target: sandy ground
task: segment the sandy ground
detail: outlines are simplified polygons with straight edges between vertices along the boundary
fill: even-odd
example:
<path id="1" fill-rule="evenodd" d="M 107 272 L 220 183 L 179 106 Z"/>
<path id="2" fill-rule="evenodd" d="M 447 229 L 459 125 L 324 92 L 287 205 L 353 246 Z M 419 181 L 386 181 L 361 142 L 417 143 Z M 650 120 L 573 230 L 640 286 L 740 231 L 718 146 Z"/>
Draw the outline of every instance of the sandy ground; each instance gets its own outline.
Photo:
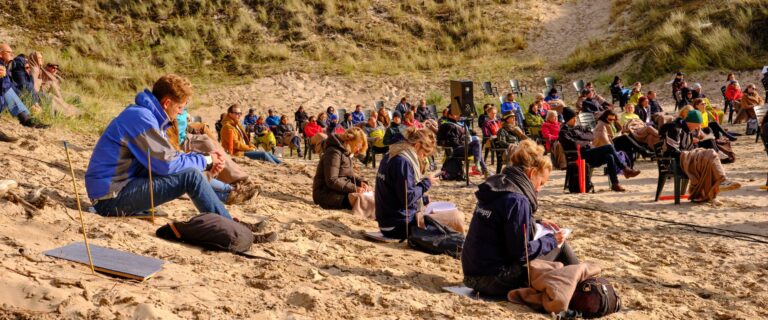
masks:
<path id="1" fill-rule="evenodd" d="M 5 178 L 19 181 L 18 195 L 28 198 L 37 190 L 48 198 L 43 209 L 28 214 L 21 205 L 0 199 L 0 249 L 2 273 L 0 280 L 0 318 L 186 318 L 209 319 L 236 318 L 272 319 L 357 318 L 486 318 L 545 319 L 542 315 L 516 304 L 480 302 L 442 292 L 440 287 L 460 284 L 462 278 L 460 262 L 445 256 L 432 256 L 404 248 L 405 244 L 380 244 L 363 241 L 361 232 L 376 229 L 376 224 L 342 211 L 325 211 L 312 203 L 310 190 L 316 162 L 287 157 L 286 165 L 277 167 L 246 160 L 243 167 L 261 183 L 265 193 L 249 204 L 229 208 L 236 215 L 250 222 L 268 217 L 272 230 L 281 232 L 281 241 L 253 247 L 253 253 L 274 255 L 280 261 L 252 260 L 226 253 L 203 251 L 198 248 L 157 239 L 153 232 L 167 220 L 162 219 L 155 225 L 143 220 L 106 218 L 86 213 L 86 227 L 91 243 L 167 260 L 168 264 L 157 276 L 143 283 L 122 280 L 103 275 L 91 275 L 85 266 L 42 256 L 43 251 L 82 240 L 62 139 L 70 140 L 80 194 L 84 194 L 83 174 L 97 137 L 72 134 L 57 128 L 31 131 L 8 119 L 0 120 L 0 129 L 23 137 L 15 144 L 0 143 L 0 160 Z M 765 182 L 768 165 L 762 145 L 745 136 L 734 144 L 738 162 L 725 166 L 730 178 L 743 184 L 743 189 L 723 194 L 718 205 L 684 203 L 676 207 L 671 201 L 653 202 L 657 174 L 654 162 L 640 161 L 641 175 L 623 183 L 629 193 L 607 192 L 607 177 L 599 175 L 593 179 L 598 193 L 582 195 L 563 194 L 563 171 L 554 172 L 542 195 L 540 216 L 558 221 L 575 230 L 571 243 L 582 260 L 597 262 L 619 290 L 627 310 L 611 319 L 677 319 L 684 318 L 751 319 L 768 317 L 768 263 L 765 244 L 694 232 L 690 229 L 638 217 L 655 218 L 761 234 L 757 239 L 768 241 L 767 194 L 757 188 Z M 256 101 L 290 115 L 298 103 L 312 103 L 311 111 L 388 97 L 392 105 L 401 94 L 414 94 L 440 86 L 421 79 L 376 83 L 370 79 L 327 78 L 318 81 L 300 73 L 261 79 L 250 85 L 202 95 L 199 101 L 217 101 L 216 107 L 235 101 Z M 454 201 L 471 218 L 476 187 L 447 181 L 430 191 L 433 200 Z M 160 207 L 174 219 L 183 220 L 196 214 L 190 201 L 177 200 Z M 719 75 L 702 75 L 706 89 L 715 85 Z M 219 109 L 208 107 L 195 111 L 209 118 Z M 360 168 L 361 173 L 373 181 L 373 169 Z M 729 128 L 740 133 L 744 126 Z M 650 85 L 663 89 L 664 83 Z"/>

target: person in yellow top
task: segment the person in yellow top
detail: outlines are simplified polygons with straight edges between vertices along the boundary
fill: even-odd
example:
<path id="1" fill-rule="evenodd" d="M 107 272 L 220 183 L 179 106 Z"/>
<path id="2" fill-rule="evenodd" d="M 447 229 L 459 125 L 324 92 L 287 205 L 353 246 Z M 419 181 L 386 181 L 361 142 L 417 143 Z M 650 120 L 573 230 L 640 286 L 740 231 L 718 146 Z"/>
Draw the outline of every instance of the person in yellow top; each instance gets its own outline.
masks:
<path id="1" fill-rule="evenodd" d="M 635 105 L 633 104 L 627 104 L 625 107 L 624 111 L 621 115 L 619 119 L 619 123 L 621 124 L 622 128 L 626 125 L 626 123 L 633 119 L 640 119 L 639 115 L 638 115 L 634 112 L 635 110 Z"/>
<path id="2" fill-rule="evenodd" d="M 259 160 L 276 164 L 282 164 L 281 160 L 270 153 L 263 151 L 258 151 L 255 146 L 251 143 L 250 139 L 241 123 L 242 112 L 240 108 L 237 104 L 233 104 L 227 109 L 227 113 L 222 121 L 221 138 L 221 144 L 225 151 L 234 157 L 247 157 L 255 160 Z"/>
<path id="3" fill-rule="evenodd" d="M 639 102 L 639 98 L 643 96 L 641 89 L 641 84 L 640 82 L 636 82 L 633 87 L 628 101 L 627 103 L 630 104 L 637 105 Z"/>
<path id="4" fill-rule="evenodd" d="M 715 120 L 715 116 L 710 113 L 707 109 L 705 99 L 698 98 L 693 101 L 693 108 L 700 111 L 702 119 L 701 127 L 705 133 L 711 133 L 718 139 L 722 136 L 726 137 L 731 141 L 736 141 L 737 139 L 734 135 L 724 130 L 717 121 L 709 121 L 710 117 Z"/>

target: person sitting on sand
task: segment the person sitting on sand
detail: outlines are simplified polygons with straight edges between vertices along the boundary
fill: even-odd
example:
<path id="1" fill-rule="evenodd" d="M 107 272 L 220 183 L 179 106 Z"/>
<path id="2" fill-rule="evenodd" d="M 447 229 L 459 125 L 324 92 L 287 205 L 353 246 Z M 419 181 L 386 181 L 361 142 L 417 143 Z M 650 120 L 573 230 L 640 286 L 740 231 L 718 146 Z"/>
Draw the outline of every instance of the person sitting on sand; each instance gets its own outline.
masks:
<path id="1" fill-rule="evenodd" d="M 38 119 L 32 116 L 29 110 L 19 97 L 14 88 L 13 84 L 5 66 L 0 65 L 0 113 L 7 109 L 12 116 L 16 117 L 23 126 L 32 128 L 45 129 L 50 127 L 50 125 L 45 124 Z"/>
<path id="2" fill-rule="evenodd" d="M 254 160 L 258 160 L 276 164 L 282 164 L 281 160 L 268 152 L 256 150 L 256 146 L 251 143 L 249 138 L 240 122 L 242 115 L 241 109 L 237 104 L 233 104 L 227 110 L 227 115 L 222 122 L 221 140 L 221 145 L 227 153 L 234 157 L 247 157 Z M 259 122 L 263 122 L 263 117 L 260 117 Z"/>
<path id="3" fill-rule="evenodd" d="M 358 105 L 355 106 L 355 111 L 352 112 L 352 117 L 351 119 L 354 125 L 357 125 L 365 122 L 365 115 L 363 111 L 362 110 L 362 106 L 358 104 Z"/>
<path id="4" fill-rule="evenodd" d="M 561 127 L 559 138 L 559 142 L 565 151 L 576 151 L 576 146 L 579 144 L 582 157 L 590 166 L 597 167 L 603 165 L 607 165 L 607 170 L 610 178 L 612 191 L 620 192 L 627 191 L 619 184 L 618 173 L 621 169 L 627 179 L 636 176 L 641 172 L 625 165 L 622 169 L 620 157 L 617 153 L 613 145 L 610 144 L 599 147 L 593 148 L 591 144 L 594 138 L 593 133 L 588 129 L 576 124 L 576 113 L 568 107 L 563 110 L 563 117 L 565 121 Z"/>
<path id="5" fill-rule="evenodd" d="M 459 124 L 460 116 L 449 112 L 447 115 L 447 121 L 439 126 L 437 135 L 438 143 L 440 146 L 452 149 L 452 154 L 457 156 L 459 155 L 463 156 L 465 153 L 465 141 L 467 133 L 465 127 Z M 474 167 L 480 166 L 483 175 L 488 176 L 488 170 L 482 156 L 480 141 L 473 138 L 468 145 L 468 154 L 473 156 L 476 163 Z"/>
<path id="6" fill-rule="evenodd" d="M 375 193 L 376 219 L 381 233 L 387 237 L 397 239 L 405 239 L 417 226 L 417 214 L 428 201 L 426 194 L 431 187 L 437 183 L 437 177 L 427 174 L 428 163 L 427 158 L 434 153 L 436 146 L 436 139 L 434 133 L 428 129 L 421 129 L 409 128 L 403 141 L 390 146 L 390 150 L 382 159 L 376 175 Z"/>
<path id="7" fill-rule="evenodd" d="M 534 240 L 538 204 L 537 195 L 548 179 L 553 167 L 549 159 L 543 155 L 543 148 L 531 140 L 527 140 L 510 149 L 509 164 L 500 175 L 494 175 L 481 184 L 475 194 L 477 202 L 463 248 L 461 260 L 465 285 L 484 295 L 491 296 L 505 296 L 510 290 L 528 286 L 526 262 L 536 259 L 560 262 L 567 266 L 580 263 L 578 258 L 565 240 L 565 235 L 555 222 L 543 219 L 539 223 L 544 227 L 555 231 Z"/>
<path id="8" fill-rule="evenodd" d="M 726 175 L 717 152 L 713 149 L 698 148 L 698 144 L 706 137 L 700 129 L 703 119 L 699 110 L 691 109 L 686 114 L 684 120 L 671 122 L 661 128 L 660 133 L 663 143 L 662 149 L 664 157 L 672 157 L 676 159 L 679 166 L 689 179 L 689 200 L 696 202 L 702 202 L 714 200 L 719 192 L 740 188 L 740 184 L 733 182 L 727 182 Z"/>
<path id="9" fill-rule="evenodd" d="M 301 148 L 300 138 L 298 133 L 292 125 L 288 123 L 286 115 L 281 115 L 280 120 L 280 124 L 276 126 L 274 131 L 276 138 L 280 140 L 283 146 L 288 146 L 292 149 L 296 149 L 300 159 L 303 155 Z"/>
<path id="10" fill-rule="evenodd" d="M 172 74 L 161 77 L 153 86 L 152 91 L 146 90 L 137 94 L 134 105 L 128 106 L 109 124 L 95 146 L 85 175 L 85 183 L 88 195 L 97 213 L 104 216 L 128 216 L 135 215 L 151 208 L 147 172 L 148 156 L 152 158 L 151 164 L 155 207 L 188 194 L 198 211 L 204 213 L 214 213 L 231 219 L 231 215 L 220 200 L 202 172 L 209 171 L 215 175 L 223 169 L 224 155 L 215 151 L 208 154 L 190 153 L 186 154 L 175 150 L 168 140 L 165 133 L 171 119 L 175 118 L 183 109 L 192 94 L 192 86 L 188 79 Z"/>
<path id="11" fill-rule="evenodd" d="M 366 181 L 355 175 L 353 157 L 365 154 L 367 147 L 367 139 L 363 130 L 354 126 L 342 134 L 334 134 L 329 136 L 325 142 L 325 150 L 319 161 L 313 181 L 312 192 L 313 201 L 324 209 L 352 209 L 352 202 L 349 196 L 353 193 L 363 193 L 371 190 Z"/>
<path id="12" fill-rule="evenodd" d="M 390 125 L 387 129 L 384 136 L 383 140 L 384 144 L 388 146 L 401 141 L 404 139 L 403 132 L 406 128 L 402 123 L 400 114 L 398 112 L 394 112 L 392 118 Z"/>
<path id="13" fill-rule="evenodd" d="M 319 121 L 316 121 L 315 116 L 309 116 L 308 121 L 304 127 L 304 134 L 307 139 L 310 139 L 310 145 L 314 151 L 314 152 L 318 154 L 322 153 L 322 147 L 324 142 L 328 136 L 324 133 L 324 129 L 319 125 Z"/>

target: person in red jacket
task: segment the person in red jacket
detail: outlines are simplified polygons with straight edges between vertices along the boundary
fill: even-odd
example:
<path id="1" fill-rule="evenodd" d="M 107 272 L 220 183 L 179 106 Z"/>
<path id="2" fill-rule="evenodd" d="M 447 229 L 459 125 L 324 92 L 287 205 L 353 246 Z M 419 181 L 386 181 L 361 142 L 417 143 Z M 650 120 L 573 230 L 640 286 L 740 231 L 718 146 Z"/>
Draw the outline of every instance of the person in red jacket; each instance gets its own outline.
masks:
<path id="1" fill-rule="evenodd" d="M 304 128 L 304 134 L 308 140 L 310 138 L 310 144 L 313 148 L 317 154 L 322 153 L 322 145 L 328 136 L 324 133 L 324 129 L 317 122 L 315 116 L 310 116 L 308 121 Z"/>
<path id="2" fill-rule="evenodd" d="M 542 124 L 541 131 L 542 138 L 545 140 L 545 144 L 547 152 L 551 151 L 550 150 L 550 143 L 558 140 L 560 128 L 560 124 L 558 121 L 558 116 L 556 111 L 551 110 L 547 112 L 546 121 Z"/>
<path id="3" fill-rule="evenodd" d="M 739 83 L 735 80 L 731 80 L 728 84 L 725 94 L 726 99 L 730 101 L 737 101 L 742 99 L 743 93 L 741 90 Z"/>

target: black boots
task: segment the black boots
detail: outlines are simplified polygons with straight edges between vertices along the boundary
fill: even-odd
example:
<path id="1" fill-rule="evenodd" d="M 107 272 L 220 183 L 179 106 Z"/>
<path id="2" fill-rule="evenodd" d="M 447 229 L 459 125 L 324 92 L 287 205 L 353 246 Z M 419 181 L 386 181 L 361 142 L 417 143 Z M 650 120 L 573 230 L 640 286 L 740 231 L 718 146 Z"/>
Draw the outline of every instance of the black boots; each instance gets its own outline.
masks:
<path id="1" fill-rule="evenodd" d="M 26 113 L 22 113 L 18 115 L 19 122 L 24 126 L 39 129 L 45 129 L 50 127 L 50 125 L 42 123 L 38 119 L 33 117 Z"/>

